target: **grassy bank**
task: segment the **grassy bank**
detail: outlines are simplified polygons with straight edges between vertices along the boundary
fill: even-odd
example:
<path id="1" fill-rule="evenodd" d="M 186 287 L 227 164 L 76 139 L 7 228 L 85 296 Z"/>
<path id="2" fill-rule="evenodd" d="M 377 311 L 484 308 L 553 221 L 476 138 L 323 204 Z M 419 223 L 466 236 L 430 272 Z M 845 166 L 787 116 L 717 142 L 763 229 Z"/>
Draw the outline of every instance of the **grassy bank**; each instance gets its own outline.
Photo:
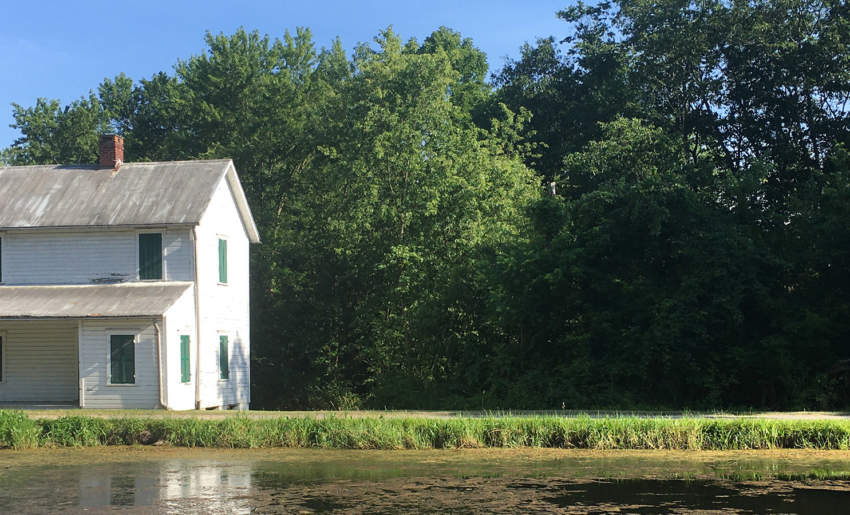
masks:
<path id="1" fill-rule="evenodd" d="M 429 449 L 495 447 L 537 447 L 599 449 L 677 449 L 700 450 L 777 449 L 850 449 L 850 421 L 683 418 L 679 419 L 622 417 L 613 418 L 509 417 L 432 419 L 422 418 L 333 418 L 288 417 L 256 419 L 239 416 L 218 420 L 183 418 L 102 418 L 79 416 L 66 416 L 53 419 L 31 419 L 22 411 L 0 410 L 0 447 L 15 448 L 150 444 L 157 442 L 186 447 L 248 448 L 273 447 L 344 449 Z"/>

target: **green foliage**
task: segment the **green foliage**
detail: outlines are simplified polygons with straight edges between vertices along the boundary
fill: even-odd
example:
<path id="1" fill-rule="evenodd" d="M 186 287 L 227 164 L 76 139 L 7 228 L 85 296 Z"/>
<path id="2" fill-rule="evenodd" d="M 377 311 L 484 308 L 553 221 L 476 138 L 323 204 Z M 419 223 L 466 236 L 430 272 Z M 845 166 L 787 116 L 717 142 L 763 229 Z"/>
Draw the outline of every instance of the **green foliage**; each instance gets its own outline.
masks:
<path id="1" fill-rule="evenodd" d="M 38 445 L 39 425 L 28 417 L 23 411 L 17 410 L 0 410 L 0 448 L 9 448 L 18 449 L 35 447 Z"/>
<path id="2" fill-rule="evenodd" d="M 839 407 L 847 406 L 848 352 L 839 334 L 846 334 L 847 283 L 842 271 L 846 230 L 835 223 L 845 209 L 832 202 L 848 169 L 843 146 L 850 135 L 850 76 L 842 63 L 848 62 L 848 10 L 844 3 L 789 0 L 782 2 L 652 2 L 624 1 L 574 6 L 558 14 L 573 27 L 561 51 L 552 38 L 524 48 L 521 59 L 508 65 L 497 77 L 497 98 L 515 110 L 523 106 L 537 116 L 527 136 L 542 143 L 541 157 L 526 157 L 546 181 L 556 181 L 558 197 L 540 200 L 529 210 L 536 233 L 529 243 L 520 243 L 496 270 L 494 310 L 507 337 L 496 361 L 505 363 L 487 389 L 508 406 L 708 406 Z M 566 130 L 565 123 L 582 123 L 578 130 Z"/>
<path id="3" fill-rule="evenodd" d="M 174 71 L 135 82 L 123 75 L 102 81 L 96 92 L 67 106 L 40 98 L 33 107 L 13 106 L 22 137 L 0 155 L 7 164 L 94 161 L 98 131 L 123 133 L 128 161 L 233 157 L 264 243 L 252 250 L 252 402 L 268 408 L 416 408 L 699 407 L 843 408 L 850 397 L 850 353 L 843 337 L 850 332 L 850 235 L 847 226 L 850 184 L 850 16 L 846 3 L 820 0 L 701 2 L 621 0 L 587 5 L 580 3 L 557 13 L 569 26 L 565 39 L 541 38 L 486 82 L 487 58 L 469 39 L 443 26 L 419 43 L 386 30 L 347 57 L 339 39 L 329 48 L 317 49 L 307 28 L 275 38 L 247 31 L 206 36 L 207 52 L 179 61 Z M 497 428 L 485 438 L 467 425 L 460 434 L 425 422 L 420 431 L 362 445 L 420 445 L 420 441 L 510 445 L 513 437 Z M 223 437 L 204 423 L 168 426 L 169 438 L 198 445 L 255 446 L 256 440 Z M 328 436 L 306 422 L 293 422 L 292 438 L 343 438 L 331 445 L 354 445 L 352 436 Z M 55 429 L 71 442 L 103 438 L 69 422 Z M 623 445 L 608 429 L 604 436 L 585 436 L 603 446 Z M 121 440 L 142 439 L 139 430 L 127 422 Z M 533 441 L 553 439 L 528 426 Z"/>
<path id="4" fill-rule="evenodd" d="M 702 450 L 793 449 L 834 449 L 847 450 L 850 446 L 850 423 L 842 421 L 809 421 L 740 419 L 608 417 L 604 418 L 543 416 L 535 417 L 501 417 L 433 419 L 425 418 L 326 417 L 322 418 L 253 418 L 237 416 L 216 420 L 189 418 L 146 419 L 142 418 L 107 419 L 76 416 L 50 420 L 30 421 L 21 411 L 0 411 L 0 430 L 9 426 L 6 421 L 12 421 L 18 435 L 16 440 L 0 440 L 3 445 L 17 448 L 41 446 L 50 447 L 151 444 L 156 442 L 186 447 L 235 448 L 262 448 L 275 447 L 341 449 L 444 449 L 490 447 L 503 448 L 526 447 L 600 449 L 677 449 Z"/>
<path id="5" fill-rule="evenodd" d="M 53 420 L 45 421 L 41 424 L 42 428 L 40 439 L 42 445 L 71 446 L 75 447 L 105 445 L 108 441 L 111 423 L 107 420 L 80 416 L 66 416 Z"/>

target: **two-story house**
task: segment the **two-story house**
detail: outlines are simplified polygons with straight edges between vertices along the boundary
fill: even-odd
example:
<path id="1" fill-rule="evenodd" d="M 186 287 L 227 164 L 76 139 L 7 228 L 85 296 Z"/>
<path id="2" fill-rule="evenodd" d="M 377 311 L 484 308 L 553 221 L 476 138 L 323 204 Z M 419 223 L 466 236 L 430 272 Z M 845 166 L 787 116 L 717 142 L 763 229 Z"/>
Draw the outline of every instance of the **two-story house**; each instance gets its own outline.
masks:
<path id="1" fill-rule="evenodd" d="M 87 408 L 247 408 L 250 401 L 249 288 L 249 244 L 260 240 L 233 163 L 229 160 L 123 163 L 123 138 L 111 135 L 100 138 L 100 165 L 87 166 L 28 166 L 0 168 L 0 403 L 65 403 Z"/>

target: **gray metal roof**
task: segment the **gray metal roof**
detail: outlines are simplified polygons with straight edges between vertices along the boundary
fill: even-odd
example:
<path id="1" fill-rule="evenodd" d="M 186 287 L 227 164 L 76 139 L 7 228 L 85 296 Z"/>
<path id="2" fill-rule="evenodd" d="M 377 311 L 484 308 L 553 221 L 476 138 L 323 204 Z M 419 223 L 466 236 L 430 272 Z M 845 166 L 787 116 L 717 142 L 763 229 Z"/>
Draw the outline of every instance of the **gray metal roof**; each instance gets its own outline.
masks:
<path id="1" fill-rule="evenodd" d="M 186 290 L 192 286 L 192 282 L 142 282 L 105 285 L 12 286 L 0 286 L 0 319 L 19 318 L 82 318 L 156 316 L 162 315 Z"/>
<path id="2" fill-rule="evenodd" d="M 6 167 L 0 170 L 0 228 L 160 225 L 171 224 L 195 224 L 199 222 L 212 197 L 216 187 L 231 167 L 231 160 L 197 160 L 185 161 L 122 164 L 119 170 L 101 169 L 96 166 L 69 166 L 61 165 Z M 254 225 L 249 211 L 247 215 L 240 206 L 246 227 L 250 233 Z M 241 192 L 241 186 L 237 186 L 237 198 Z"/>

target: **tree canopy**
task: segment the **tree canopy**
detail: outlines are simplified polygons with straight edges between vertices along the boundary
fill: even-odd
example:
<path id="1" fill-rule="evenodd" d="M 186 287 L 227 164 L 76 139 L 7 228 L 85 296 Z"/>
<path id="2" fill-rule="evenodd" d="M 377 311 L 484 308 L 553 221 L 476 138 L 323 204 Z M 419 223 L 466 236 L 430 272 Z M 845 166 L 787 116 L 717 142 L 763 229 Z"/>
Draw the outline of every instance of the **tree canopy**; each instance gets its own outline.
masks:
<path id="1" fill-rule="evenodd" d="M 340 41 L 319 50 L 307 28 L 275 38 L 248 31 L 206 36 L 207 52 L 178 61 L 174 71 L 135 81 L 123 75 L 105 80 L 87 96 L 66 105 L 43 98 L 30 107 L 12 104 L 21 137 L 1 154 L 7 164 L 96 162 L 97 134 L 114 131 L 124 136 L 127 161 L 231 157 L 236 163 L 264 242 L 252 250 L 252 378 L 256 407 L 626 408 L 846 407 L 850 390 L 850 229 L 847 225 L 850 178 L 850 8 L 845 1 L 620 1 L 577 5 L 559 12 L 565 33 L 522 46 L 520 57 L 488 77 L 487 58 L 469 38 L 442 26 L 421 42 L 403 39 L 389 28 L 347 56 Z"/>

